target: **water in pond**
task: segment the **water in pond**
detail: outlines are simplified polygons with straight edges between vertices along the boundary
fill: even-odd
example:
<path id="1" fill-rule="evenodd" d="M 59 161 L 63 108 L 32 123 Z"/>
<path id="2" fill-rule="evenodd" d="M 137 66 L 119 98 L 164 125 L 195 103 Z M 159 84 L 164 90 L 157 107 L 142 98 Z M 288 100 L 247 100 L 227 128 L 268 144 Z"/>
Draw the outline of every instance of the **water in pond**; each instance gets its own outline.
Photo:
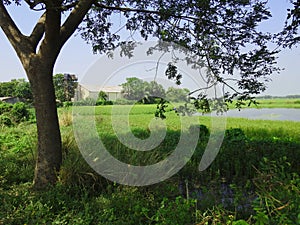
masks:
<path id="1" fill-rule="evenodd" d="M 239 111 L 236 109 L 230 110 L 226 113 L 227 117 L 235 117 L 252 119 L 271 120 L 285 120 L 296 121 L 300 121 L 300 109 L 288 108 L 265 108 L 259 109 L 251 108 L 247 108 Z"/>

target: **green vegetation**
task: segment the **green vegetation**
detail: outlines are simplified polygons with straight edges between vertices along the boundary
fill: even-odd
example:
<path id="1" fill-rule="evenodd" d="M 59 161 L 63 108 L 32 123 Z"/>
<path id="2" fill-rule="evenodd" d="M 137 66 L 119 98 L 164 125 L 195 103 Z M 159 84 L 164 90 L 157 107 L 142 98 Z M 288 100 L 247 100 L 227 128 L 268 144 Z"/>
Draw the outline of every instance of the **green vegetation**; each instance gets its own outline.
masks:
<path id="1" fill-rule="evenodd" d="M 180 172 L 162 183 L 144 187 L 131 187 L 115 184 L 96 174 L 83 159 L 75 142 L 72 129 L 72 108 L 59 108 L 59 118 L 62 132 L 63 152 L 63 164 L 60 171 L 58 184 L 42 192 L 34 191 L 30 188 L 36 156 L 37 134 L 34 124 L 22 123 L 13 127 L 1 126 L 0 139 L 0 198 L 2 202 L 0 206 L 0 224 L 179 224 L 256 224 L 286 224 L 291 225 L 300 224 L 300 186 L 299 168 L 300 153 L 300 122 L 266 121 L 228 118 L 224 141 L 217 157 L 210 167 L 202 172 L 198 172 L 198 165 L 205 149 L 211 128 L 211 117 L 199 116 L 200 132 L 199 142 L 192 158 Z M 113 108 L 117 118 L 121 119 L 126 116 L 126 109 L 131 108 L 129 120 L 132 132 L 141 139 L 146 138 L 150 135 L 148 125 L 156 109 L 156 105 L 136 105 L 132 106 L 97 106 L 95 112 L 95 117 L 99 134 L 111 153 L 120 160 L 130 163 L 143 165 L 159 161 L 167 156 L 176 145 L 180 136 L 180 119 L 171 109 L 167 108 L 167 134 L 161 145 L 149 152 L 138 152 L 127 148 L 118 142 L 111 125 L 111 113 Z M 87 112 L 87 119 L 90 114 L 90 107 L 83 107 Z"/>
<path id="2" fill-rule="evenodd" d="M 76 89 L 78 84 L 77 79 L 78 78 L 74 75 L 66 74 L 57 74 L 53 76 L 53 84 L 54 84 L 56 100 L 60 101 L 61 105 L 62 104 L 65 102 L 70 102 L 73 97 L 74 97 L 75 93 L 75 89 Z"/>
<path id="3" fill-rule="evenodd" d="M 34 118 L 32 111 L 25 103 L 21 102 L 20 102 L 13 104 L 2 102 L 0 102 L 0 126 L 11 126 L 19 124 L 19 123 L 31 120 L 35 119 Z"/>
<path id="4" fill-rule="evenodd" d="M 7 96 L 13 97 L 17 97 L 25 101 L 32 102 L 33 100 L 33 98 L 31 88 L 29 82 L 25 81 L 25 79 L 12 79 L 11 81 L 7 82 L 0 82 L 0 97 L 9 97 Z"/>
<path id="5" fill-rule="evenodd" d="M 249 108 L 247 107 L 256 108 L 300 108 L 300 98 L 257 98 L 254 104 L 252 101 L 250 105 L 248 100 L 241 103 L 240 107 L 243 108 Z M 231 109 L 235 109 L 237 101 L 234 101 L 230 104 L 228 104 L 228 108 Z"/>
<path id="6" fill-rule="evenodd" d="M 164 89 L 163 86 L 159 84 L 155 81 L 147 82 L 135 77 L 129 77 L 131 78 L 126 78 L 126 83 L 122 83 L 122 93 L 125 99 L 130 100 L 134 100 L 144 104 L 151 104 L 155 103 L 155 99 L 158 98 L 164 98 L 166 94 Z"/>
<path id="7" fill-rule="evenodd" d="M 258 104 L 258 108 L 300 108 L 300 98 L 275 98 L 271 99 L 259 99 L 256 101 L 260 104 Z"/>

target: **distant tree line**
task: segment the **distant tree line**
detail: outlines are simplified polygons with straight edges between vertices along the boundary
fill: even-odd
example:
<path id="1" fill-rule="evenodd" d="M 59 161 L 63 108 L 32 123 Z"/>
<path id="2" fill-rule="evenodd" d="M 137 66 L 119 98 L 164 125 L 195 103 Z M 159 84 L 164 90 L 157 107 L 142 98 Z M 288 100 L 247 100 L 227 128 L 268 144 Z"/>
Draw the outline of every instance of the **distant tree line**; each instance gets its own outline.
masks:
<path id="1" fill-rule="evenodd" d="M 0 85 L 0 97 L 17 97 L 23 100 L 28 102 L 32 102 L 33 101 L 33 97 L 29 82 L 22 78 L 23 79 L 12 79 L 11 81 L 7 82 L 1 82 Z"/>
<path id="2" fill-rule="evenodd" d="M 284 99 L 289 98 L 296 98 L 294 99 L 298 98 L 296 99 L 300 98 L 300 95 L 293 95 L 279 96 L 265 95 L 263 96 L 259 96 L 255 98 L 260 99 L 269 99 L 280 98 Z"/>
<path id="3" fill-rule="evenodd" d="M 147 82 L 135 77 L 129 77 L 131 78 L 126 78 L 126 82 L 122 84 L 122 94 L 125 99 L 130 100 L 136 101 L 140 103 L 146 104 L 150 104 L 157 103 L 159 99 L 163 98 L 171 102 L 185 102 L 190 92 L 187 88 L 181 89 L 182 88 L 169 87 L 166 91 L 163 86 L 154 81 Z"/>
<path id="4" fill-rule="evenodd" d="M 33 101 L 33 96 L 32 91 L 30 85 L 30 83 L 23 78 L 19 79 L 12 79 L 11 81 L 5 82 L 0 82 L 0 97 L 17 97 L 21 100 L 30 103 L 34 102 Z M 55 93 L 57 101 L 61 103 L 69 101 L 74 97 L 75 93 L 75 89 L 76 89 L 78 84 L 76 75 L 66 74 L 61 74 L 61 73 L 53 76 L 53 81 L 55 89 Z"/>

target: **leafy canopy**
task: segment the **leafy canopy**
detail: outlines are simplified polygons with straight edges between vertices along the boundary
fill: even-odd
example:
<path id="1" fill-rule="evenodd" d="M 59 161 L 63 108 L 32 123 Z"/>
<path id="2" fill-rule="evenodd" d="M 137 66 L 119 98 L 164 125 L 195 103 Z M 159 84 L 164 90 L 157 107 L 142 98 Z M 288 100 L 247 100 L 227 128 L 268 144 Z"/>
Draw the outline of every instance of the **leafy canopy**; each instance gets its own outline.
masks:
<path id="1" fill-rule="evenodd" d="M 166 94 L 165 90 L 161 84 L 159 84 L 155 81 L 147 82 L 135 77 L 129 77 L 131 78 L 126 78 L 126 82 L 122 84 L 122 93 L 124 98 L 130 100 L 135 100 L 141 103 L 145 103 L 149 104 L 154 103 L 156 98 L 164 98 Z"/>
<path id="2" fill-rule="evenodd" d="M 260 23 L 270 18 L 271 14 L 267 6 L 267 1 L 257 0 L 201 0 L 197 1 L 183 0 L 172 0 L 168 1 L 156 0 L 129 0 L 125 1 L 115 0 L 92 1 L 74 0 L 47 1 L 43 0 L 3 0 L 2 2 L 9 5 L 13 2 L 19 4 L 26 2 L 31 9 L 44 11 L 54 9 L 68 16 L 67 23 L 72 24 L 72 19 L 76 18 L 76 14 L 80 14 L 78 9 L 88 7 L 83 22 L 79 28 L 80 33 L 84 40 L 91 44 L 94 52 L 107 53 L 121 45 L 123 55 L 131 56 L 135 38 L 149 39 L 154 37 L 162 41 L 175 43 L 186 49 L 186 62 L 196 69 L 207 67 L 207 72 L 202 76 L 206 80 L 207 85 L 197 90 L 199 94 L 198 99 L 204 96 L 203 89 L 215 88 L 217 84 L 221 84 L 224 89 L 223 95 L 226 101 L 230 101 L 234 98 L 241 100 L 252 100 L 251 95 L 260 93 L 264 91 L 272 73 L 280 71 L 276 66 L 276 56 L 279 51 L 270 49 L 270 43 L 275 43 L 284 46 L 292 46 L 299 42 L 298 30 L 299 26 L 299 0 L 291 1 L 294 7 L 287 13 L 287 20 L 284 30 L 279 34 L 271 34 L 257 29 Z M 176 83 L 181 77 L 176 72 L 176 59 L 166 69 L 168 78 L 176 78 Z M 66 27 L 61 26 L 61 33 L 65 32 Z"/>
<path id="3" fill-rule="evenodd" d="M 1 82 L 0 85 L 0 97 L 4 97 L 9 96 L 14 97 L 18 97 L 24 100 L 26 100 L 30 102 L 32 102 L 33 98 L 31 88 L 29 82 L 25 81 L 25 79 L 12 79 L 11 81 L 7 82 Z"/>
<path id="4" fill-rule="evenodd" d="M 75 76 L 76 75 L 64 74 L 57 74 L 53 76 L 53 82 L 55 90 L 56 99 L 60 101 L 61 102 L 71 101 L 75 94 L 75 89 L 76 89 L 78 84 L 77 79 Z"/>

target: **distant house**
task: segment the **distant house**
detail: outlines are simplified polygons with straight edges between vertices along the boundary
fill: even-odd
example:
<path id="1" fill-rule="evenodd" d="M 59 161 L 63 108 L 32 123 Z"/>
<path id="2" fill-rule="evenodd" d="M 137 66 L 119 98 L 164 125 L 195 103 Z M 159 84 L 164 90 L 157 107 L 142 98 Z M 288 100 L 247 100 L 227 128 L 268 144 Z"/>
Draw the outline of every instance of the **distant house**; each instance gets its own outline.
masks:
<path id="1" fill-rule="evenodd" d="M 18 97 L 11 97 L 7 96 L 9 97 L 0 97 L 0 102 L 4 102 L 14 104 L 21 101 L 20 100 Z"/>
<path id="2" fill-rule="evenodd" d="M 75 100 L 77 101 L 82 100 L 88 98 L 97 99 L 98 97 L 99 92 L 102 91 L 106 93 L 108 97 L 108 99 L 106 100 L 114 101 L 117 99 L 122 98 L 122 92 L 121 94 L 122 88 L 121 86 L 102 86 L 82 84 L 78 84 L 78 86 L 75 95 Z"/>

